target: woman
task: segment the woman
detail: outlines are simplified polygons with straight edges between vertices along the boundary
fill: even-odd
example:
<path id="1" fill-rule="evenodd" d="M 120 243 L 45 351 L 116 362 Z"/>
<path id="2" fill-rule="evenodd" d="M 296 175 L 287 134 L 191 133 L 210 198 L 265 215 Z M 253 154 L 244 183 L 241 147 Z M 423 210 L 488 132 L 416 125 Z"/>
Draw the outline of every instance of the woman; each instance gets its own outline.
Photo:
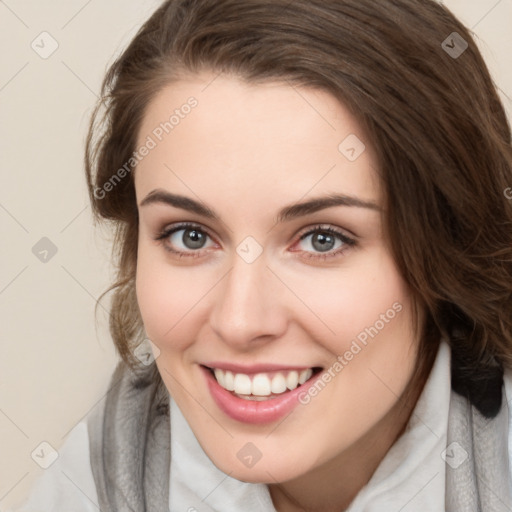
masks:
<path id="1" fill-rule="evenodd" d="M 119 273 L 112 290 L 111 332 L 121 357 L 108 394 L 87 420 L 90 467 L 78 494 L 56 497 L 49 509 L 102 510 L 241 511 L 510 510 L 512 482 L 509 469 L 512 384 L 512 204 L 504 192 L 512 183 L 511 136 L 506 116 L 484 62 L 466 28 L 442 6 L 426 0 L 369 1 L 170 0 L 154 13 L 108 72 L 87 141 L 86 172 L 92 205 L 99 219 L 108 219 L 115 226 Z M 52 477 L 47 475 L 30 502 L 39 502 Z"/>

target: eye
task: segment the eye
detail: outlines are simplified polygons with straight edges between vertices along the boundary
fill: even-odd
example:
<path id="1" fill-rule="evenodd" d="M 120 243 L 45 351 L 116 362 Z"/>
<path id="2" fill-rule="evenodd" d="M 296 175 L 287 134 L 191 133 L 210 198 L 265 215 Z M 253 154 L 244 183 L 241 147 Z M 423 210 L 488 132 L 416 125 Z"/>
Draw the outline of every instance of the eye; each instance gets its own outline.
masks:
<path id="1" fill-rule="evenodd" d="M 166 228 L 157 235 L 156 240 L 161 241 L 165 249 L 170 252 L 179 255 L 179 257 L 198 257 L 202 255 L 202 250 L 209 248 L 206 245 L 208 239 L 212 239 L 204 229 L 197 225 L 189 223 L 181 223 L 183 224 L 173 226 Z"/>
<path id="2" fill-rule="evenodd" d="M 343 253 L 351 247 L 356 245 L 356 241 L 339 230 L 329 226 L 324 226 L 318 225 L 304 233 L 300 236 L 299 245 L 302 243 L 306 253 L 305 257 L 309 258 L 313 258 L 325 259 L 331 257 L 337 256 Z M 319 252 L 311 252 L 307 249 L 312 249 Z"/>
<path id="3" fill-rule="evenodd" d="M 201 257 L 204 251 L 216 245 L 206 230 L 197 224 L 189 223 L 182 223 L 178 225 L 166 227 L 156 236 L 155 240 L 162 242 L 165 250 L 180 257 Z M 303 244 L 302 250 L 292 252 L 304 252 L 307 259 L 324 259 L 340 255 L 351 247 L 356 245 L 356 241 L 339 230 L 329 226 L 318 225 L 301 234 L 297 245 Z M 210 246 L 207 245 L 208 239 L 212 242 Z"/>

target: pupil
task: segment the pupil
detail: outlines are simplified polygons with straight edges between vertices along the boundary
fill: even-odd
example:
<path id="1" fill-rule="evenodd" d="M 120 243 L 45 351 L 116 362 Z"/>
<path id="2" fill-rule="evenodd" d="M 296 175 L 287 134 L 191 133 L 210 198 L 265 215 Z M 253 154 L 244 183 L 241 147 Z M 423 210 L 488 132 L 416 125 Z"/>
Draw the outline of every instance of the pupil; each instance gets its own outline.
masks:
<path id="1" fill-rule="evenodd" d="M 319 233 L 313 236 L 313 246 L 318 250 L 323 252 L 332 249 L 334 242 L 334 238 L 331 234 Z"/>
<path id="2" fill-rule="evenodd" d="M 204 237 L 202 233 L 196 230 L 191 229 L 184 231 L 183 238 L 183 243 L 187 246 L 192 249 L 201 248 L 204 243 Z M 188 233 L 188 240 L 186 240 L 186 236 Z"/>

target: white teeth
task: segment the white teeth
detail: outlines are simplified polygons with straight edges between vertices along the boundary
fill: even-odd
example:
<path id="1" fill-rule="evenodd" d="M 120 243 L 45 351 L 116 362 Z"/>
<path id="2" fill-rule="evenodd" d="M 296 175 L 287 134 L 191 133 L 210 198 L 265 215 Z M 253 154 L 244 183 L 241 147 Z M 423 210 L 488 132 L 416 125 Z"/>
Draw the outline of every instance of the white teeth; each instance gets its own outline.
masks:
<path id="1" fill-rule="evenodd" d="M 300 373 L 298 381 L 300 385 L 304 384 L 312 375 L 312 369 L 308 369 L 304 370 Z"/>
<path id="2" fill-rule="evenodd" d="M 288 375 L 286 379 L 286 384 L 288 389 L 291 390 L 295 389 L 298 385 L 298 372 L 296 371 L 291 371 Z"/>
<path id="3" fill-rule="evenodd" d="M 249 376 L 245 374 L 236 374 L 234 378 L 234 392 L 240 394 L 251 394 L 251 380 Z"/>
<path id="4" fill-rule="evenodd" d="M 223 371 L 219 369 L 215 369 L 214 371 L 215 377 L 220 385 L 225 388 L 226 388 L 225 382 L 224 373 Z"/>
<path id="5" fill-rule="evenodd" d="M 243 398 L 251 397 L 250 399 L 257 400 L 261 400 L 273 394 L 281 394 L 288 390 L 293 390 L 307 381 L 312 376 L 313 372 L 311 368 L 300 371 L 293 370 L 280 372 L 276 373 L 271 377 L 265 373 L 260 373 L 250 377 L 249 375 L 240 373 L 234 374 L 230 371 L 225 371 L 216 367 L 214 370 L 215 377 L 220 386 L 229 391 L 233 391 L 236 395 L 244 395 Z"/>
<path id="6" fill-rule="evenodd" d="M 234 377 L 232 373 L 233 372 L 228 371 L 224 373 L 224 386 L 223 384 L 219 382 L 219 384 L 227 390 L 230 391 L 234 391 Z M 222 372 L 222 369 L 218 371 Z"/>
<path id="7" fill-rule="evenodd" d="M 271 383 L 267 375 L 263 374 L 258 374 L 253 377 L 252 383 L 252 395 L 259 396 L 269 396 L 271 393 Z"/>
<path id="8" fill-rule="evenodd" d="M 264 401 L 268 399 L 268 397 L 264 396 L 245 395 L 236 395 L 240 398 L 251 401 Z"/>
<path id="9" fill-rule="evenodd" d="M 285 377 L 280 372 L 273 377 L 271 385 L 271 392 L 277 394 L 282 393 L 287 390 Z"/>

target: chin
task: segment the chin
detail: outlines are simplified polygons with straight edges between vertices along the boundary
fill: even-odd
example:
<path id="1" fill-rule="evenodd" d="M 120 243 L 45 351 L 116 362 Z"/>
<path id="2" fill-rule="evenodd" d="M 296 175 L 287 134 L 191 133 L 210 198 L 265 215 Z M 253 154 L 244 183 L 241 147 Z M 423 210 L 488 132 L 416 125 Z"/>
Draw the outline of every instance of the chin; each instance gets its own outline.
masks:
<path id="1" fill-rule="evenodd" d="M 215 466 L 229 476 L 243 482 L 250 483 L 260 483 L 269 484 L 282 483 L 298 477 L 307 472 L 307 468 L 299 467 L 295 461 L 282 458 L 274 455 L 274 460 L 265 460 L 264 456 L 251 467 L 244 467 L 243 463 L 235 456 L 233 459 L 219 461 L 210 457 Z"/>

